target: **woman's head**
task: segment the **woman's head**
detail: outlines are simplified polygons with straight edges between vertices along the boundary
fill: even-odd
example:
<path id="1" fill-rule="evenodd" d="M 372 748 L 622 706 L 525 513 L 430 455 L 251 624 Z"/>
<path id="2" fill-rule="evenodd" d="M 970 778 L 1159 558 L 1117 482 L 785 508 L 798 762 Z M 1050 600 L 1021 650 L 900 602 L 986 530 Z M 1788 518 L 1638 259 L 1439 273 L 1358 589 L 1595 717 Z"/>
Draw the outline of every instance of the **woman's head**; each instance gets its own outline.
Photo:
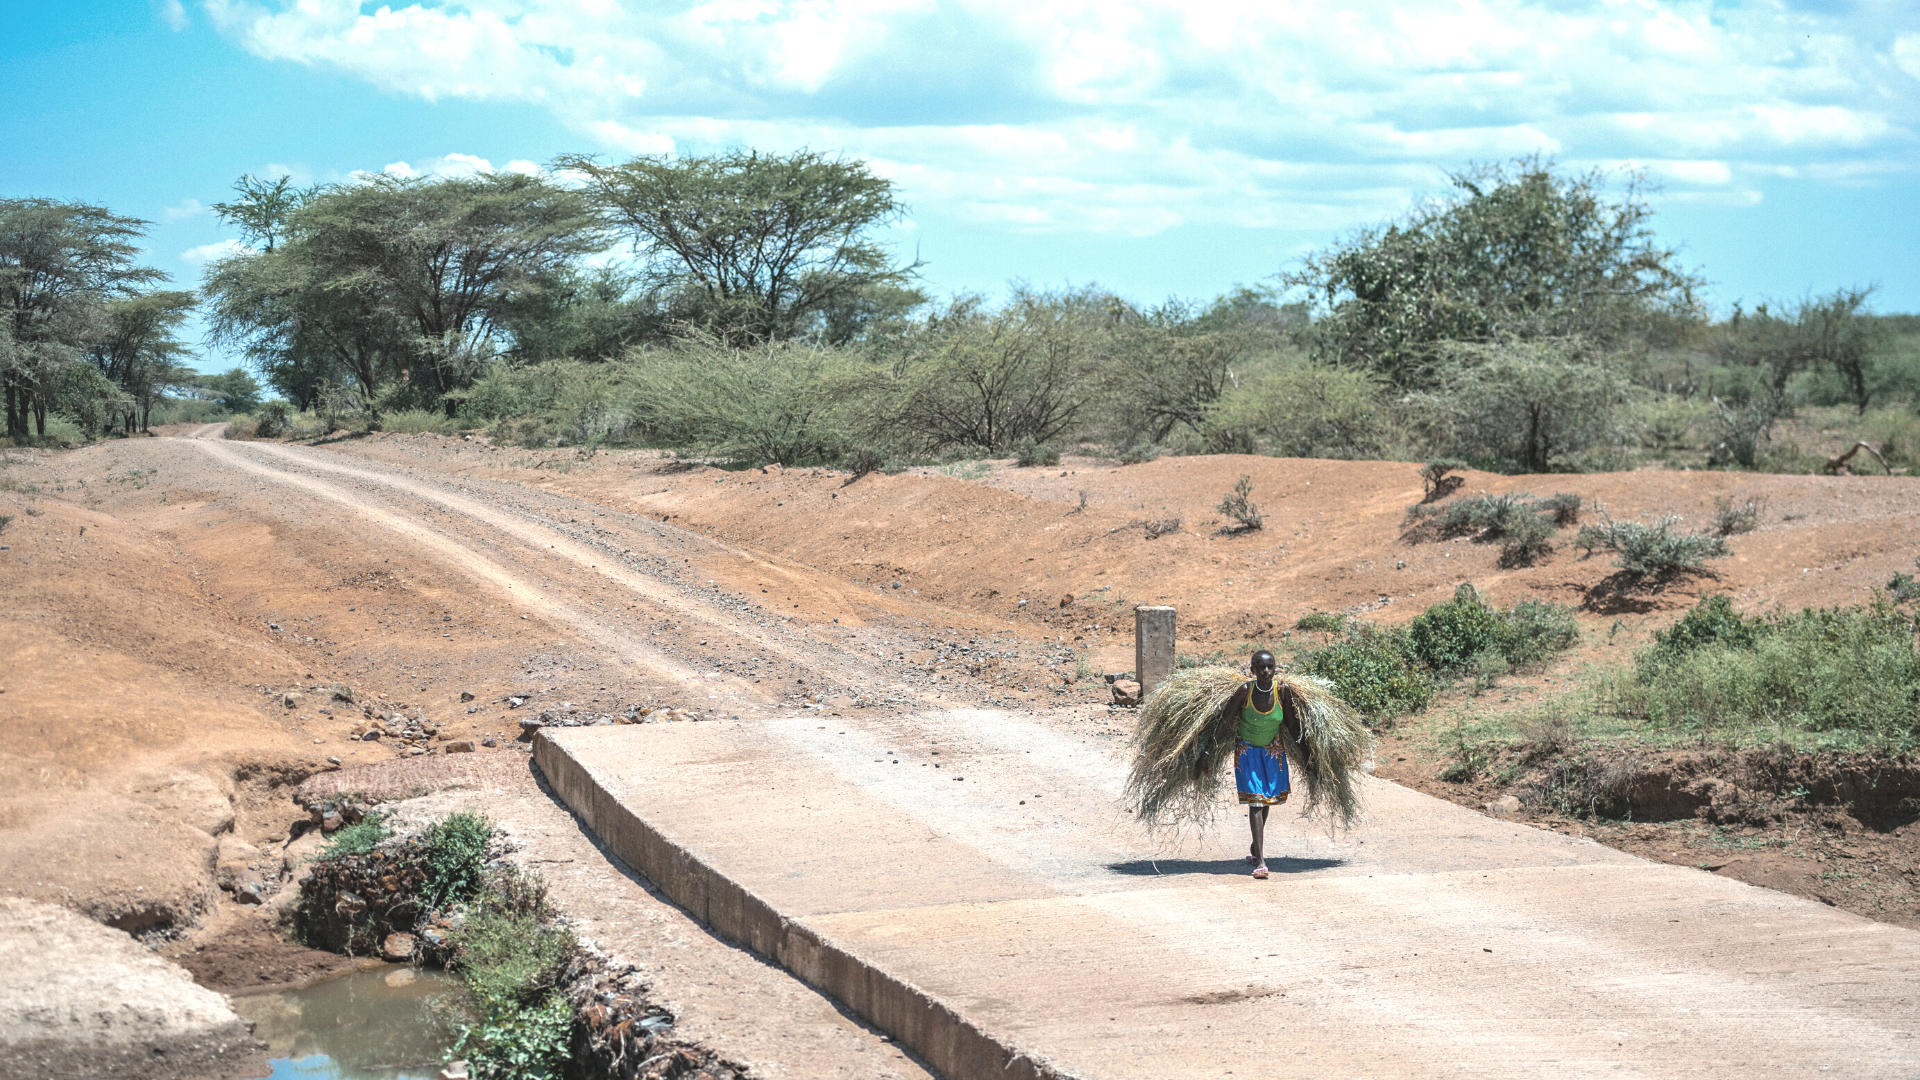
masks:
<path id="1" fill-rule="evenodd" d="M 1276 660 L 1273 653 L 1264 649 L 1253 652 L 1250 662 L 1250 670 L 1257 679 L 1270 680 L 1277 668 Z"/>

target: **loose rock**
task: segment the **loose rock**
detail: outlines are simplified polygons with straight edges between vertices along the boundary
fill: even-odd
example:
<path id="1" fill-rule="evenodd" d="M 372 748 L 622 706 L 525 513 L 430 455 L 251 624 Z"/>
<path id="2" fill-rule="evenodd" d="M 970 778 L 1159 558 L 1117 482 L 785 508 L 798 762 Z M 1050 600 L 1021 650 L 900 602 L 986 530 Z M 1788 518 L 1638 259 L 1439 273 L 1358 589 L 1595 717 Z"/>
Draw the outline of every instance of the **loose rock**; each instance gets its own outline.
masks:
<path id="1" fill-rule="evenodd" d="M 1130 707 L 1140 705 L 1142 685 L 1136 681 L 1125 679 L 1118 679 L 1113 682 L 1112 687 L 1113 704 Z"/>

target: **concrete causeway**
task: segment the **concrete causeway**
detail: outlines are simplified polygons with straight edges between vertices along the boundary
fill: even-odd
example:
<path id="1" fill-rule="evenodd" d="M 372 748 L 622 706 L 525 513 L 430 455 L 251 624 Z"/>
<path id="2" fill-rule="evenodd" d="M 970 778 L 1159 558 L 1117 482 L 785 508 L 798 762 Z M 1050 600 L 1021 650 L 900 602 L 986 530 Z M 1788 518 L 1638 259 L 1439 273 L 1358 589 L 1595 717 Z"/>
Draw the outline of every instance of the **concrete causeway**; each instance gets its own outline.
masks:
<path id="1" fill-rule="evenodd" d="M 535 759 L 561 797 L 619 855 L 715 932 L 790 970 L 915 1051 L 951 1080 L 1042 1078 L 1584 1076 L 1920 1076 L 1920 934 L 1696 870 L 1648 862 L 1589 841 L 1489 818 L 1382 781 L 1367 781 L 1368 822 L 1334 839 L 1288 804 L 1269 824 L 1270 881 L 1247 875 L 1244 815 L 1231 806 L 1214 827 L 1176 842 L 1147 835 L 1119 806 L 1124 742 L 988 710 L 895 715 L 854 715 L 542 730 Z"/>

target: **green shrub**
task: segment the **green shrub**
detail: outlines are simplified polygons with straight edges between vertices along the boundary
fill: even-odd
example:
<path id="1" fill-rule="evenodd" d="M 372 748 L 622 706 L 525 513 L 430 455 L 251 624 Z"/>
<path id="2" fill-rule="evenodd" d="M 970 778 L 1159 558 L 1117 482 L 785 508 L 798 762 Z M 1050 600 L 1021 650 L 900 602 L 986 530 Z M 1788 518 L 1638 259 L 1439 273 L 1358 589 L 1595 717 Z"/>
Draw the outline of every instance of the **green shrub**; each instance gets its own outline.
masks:
<path id="1" fill-rule="evenodd" d="M 1807 609 L 1795 614 L 1736 622 L 1725 609 L 1709 608 L 1685 634 L 1706 639 L 1688 650 L 1661 649 L 1680 640 L 1674 633 L 1637 659 L 1635 677 L 1616 684 L 1614 706 L 1620 713 L 1677 731 L 1748 739 L 1779 738 L 1793 732 L 1818 734 L 1837 749 L 1874 746 L 1906 752 L 1920 742 L 1920 659 L 1915 653 L 1912 622 L 1882 598 L 1869 605 L 1830 609 Z"/>
<path id="2" fill-rule="evenodd" d="M 378 813 L 370 813 L 363 816 L 359 822 L 342 826 L 334 832 L 317 857 L 321 859 L 331 859 L 371 852 L 383 841 L 391 836 L 391 831 L 386 822 L 385 815 Z"/>
<path id="3" fill-rule="evenodd" d="M 1134 443 L 1119 449 L 1115 456 L 1121 465 L 1141 464 L 1154 460 L 1165 453 L 1165 449 L 1150 443 Z"/>
<path id="4" fill-rule="evenodd" d="M 1682 519 L 1676 515 L 1665 515 L 1650 524 L 1611 521 L 1602 510 L 1603 524 L 1596 526 L 1582 526 L 1574 544 L 1590 551 L 1603 549 L 1616 551 L 1615 565 L 1633 577 L 1665 581 L 1681 574 L 1702 571 L 1706 559 L 1728 556 L 1731 552 L 1723 538 L 1702 534 L 1678 533 L 1675 528 Z"/>
<path id="5" fill-rule="evenodd" d="M 1016 462 L 1019 467 L 1053 466 L 1060 464 L 1061 452 L 1057 444 L 1037 442 L 1031 438 L 1022 438 L 1015 443 Z"/>
<path id="6" fill-rule="evenodd" d="M 292 406 L 286 401 L 277 399 L 269 401 L 262 406 L 255 421 L 255 426 L 252 437 L 264 439 L 277 438 L 287 432 L 293 413 Z"/>
<path id="7" fill-rule="evenodd" d="M 558 1080 L 565 1075 L 573 1024 L 572 1007 L 565 995 L 553 990 L 532 1006 L 500 1005 L 484 1010 L 478 1023 L 459 1025 L 454 1045 L 444 1053 L 445 1061 L 466 1060 L 469 1074 L 477 1080 Z"/>
<path id="8" fill-rule="evenodd" d="M 458 430 L 458 424 L 439 411 L 420 409 L 410 409 L 384 413 L 379 418 L 380 429 L 387 432 L 407 434 L 431 433 L 438 434 L 451 434 Z"/>
<path id="9" fill-rule="evenodd" d="M 1457 587 L 1452 600 L 1428 608 L 1408 626 L 1408 639 L 1412 656 L 1437 673 L 1451 677 L 1469 669 L 1476 655 L 1484 651 L 1498 651 L 1504 639 L 1502 621 L 1482 600 L 1472 585 L 1464 583 Z"/>
<path id="10" fill-rule="evenodd" d="M 1243 475 L 1229 494 L 1224 496 L 1217 509 L 1238 523 L 1238 531 L 1251 531 L 1263 528 L 1263 518 L 1256 505 L 1250 501 L 1251 479 L 1249 475 Z"/>
<path id="11" fill-rule="evenodd" d="M 486 878 L 486 853 L 495 831 L 491 822 L 481 814 L 455 813 L 433 822 L 422 836 L 427 872 L 424 898 L 429 908 L 440 909 L 465 901 L 478 893 Z"/>
<path id="12" fill-rule="evenodd" d="M 1406 632 L 1396 629 L 1382 629 L 1361 624 L 1351 628 L 1346 639 L 1303 654 L 1300 661 L 1305 673 L 1327 679 L 1346 702 L 1370 718 L 1385 719 L 1424 708 L 1431 698 L 1432 688 L 1415 665 Z"/>
<path id="13" fill-rule="evenodd" d="M 1568 527 L 1578 524 L 1582 502 L 1581 497 L 1576 494 L 1562 492 L 1534 503 L 1533 508 L 1536 512 L 1547 515 L 1552 521 L 1555 527 Z"/>
<path id="14" fill-rule="evenodd" d="M 1547 518 L 1539 514 L 1528 512 L 1518 516 L 1504 528 L 1500 564 L 1505 567 L 1529 566 L 1553 550 L 1553 526 Z"/>
<path id="15" fill-rule="evenodd" d="M 1423 467 L 1419 474 L 1423 484 L 1423 496 L 1428 501 L 1434 500 L 1437 493 L 1440 498 L 1461 484 L 1461 478 L 1449 476 L 1455 471 L 1466 468 L 1466 463 L 1454 459 L 1443 458 L 1430 461 Z"/>
<path id="16" fill-rule="evenodd" d="M 7 528 L 14 519 L 12 515 L 0 515 L 0 533 L 4 533 Z"/>
<path id="17" fill-rule="evenodd" d="M 1897 572 L 1887 585 L 1887 591 L 1894 603 L 1901 603 L 1920 598 L 1920 580 L 1916 580 L 1914 575 Z"/>
<path id="18" fill-rule="evenodd" d="M 858 479 L 870 473 L 883 470 L 889 461 L 881 451 L 871 447 L 863 446 L 849 450 L 840 461 L 840 468 L 852 473 L 853 479 Z"/>
<path id="19" fill-rule="evenodd" d="M 1664 667 L 1701 648 L 1718 645 L 1741 650 L 1753 648 L 1767 629 L 1766 620 L 1759 618 L 1744 618 L 1733 609 L 1730 597 L 1725 594 L 1713 594 L 1703 598 L 1673 626 L 1654 633 L 1654 643 L 1637 661 L 1643 669 L 1652 670 Z"/>
<path id="20" fill-rule="evenodd" d="M 1499 647 L 1502 658 L 1515 669 L 1536 668 L 1555 654 L 1570 649 L 1579 642 L 1580 635 L 1574 610 L 1566 605 L 1532 599 L 1528 599 L 1501 613 L 1503 632 Z"/>
<path id="21" fill-rule="evenodd" d="M 1345 613 L 1315 612 L 1301 617 L 1296 623 L 1296 629 L 1307 631 L 1337 633 L 1345 629 L 1350 622 L 1351 616 Z"/>
<path id="22" fill-rule="evenodd" d="M 1766 502 L 1765 497 L 1750 497 L 1739 501 L 1726 497 L 1720 497 L 1716 499 L 1715 530 L 1720 537 L 1749 533 L 1756 527 Z"/>

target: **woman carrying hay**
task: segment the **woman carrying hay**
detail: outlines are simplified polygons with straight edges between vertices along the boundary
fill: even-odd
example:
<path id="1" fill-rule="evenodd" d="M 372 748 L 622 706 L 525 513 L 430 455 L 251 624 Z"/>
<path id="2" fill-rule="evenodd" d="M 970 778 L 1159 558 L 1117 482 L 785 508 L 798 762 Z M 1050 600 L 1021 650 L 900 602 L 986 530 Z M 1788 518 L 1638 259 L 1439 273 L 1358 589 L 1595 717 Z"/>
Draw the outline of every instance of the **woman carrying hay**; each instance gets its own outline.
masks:
<path id="1" fill-rule="evenodd" d="M 1285 803 L 1291 791 L 1291 777 L 1281 733 L 1284 724 L 1289 740 L 1301 747 L 1299 718 L 1287 688 L 1275 686 L 1276 659 L 1270 651 L 1260 650 L 1252 654 L 1250 667 L 1254 678 L 1240 686 L 1226 708 L 1226 715 L 1239 717 L 1235 746 L 1234 773 L 1239 802 L 1248 806 L 1251 841 L 1247 862 L 1255 867 L 1251 876 L 1263 880 L 1270 876 L 1264 860 L 1264 834 L 1270 807 Z"/>
<path id="2" fill-rule="evenodd" d="M 1354 710 L 1341 700 L 1330 683 L 1307 674 L 1278 678 L 1275 656 L 1261 649 L 1251 657 L 1252 680 L 1225 666 L 1182 669 L 1161 682 L 1142 704 L 1133 741 L 1136 752 L 1125 793 L 1131 811 L 1148 827 L 1205 823 L 1216 809 L 1222 765 L 1232 759 L 1239 803 L 1248 806 L 1251 844 L 1247 859 L 1257 880 L 1270 876 L 1264 860 L 1264 832 L 1271 807 L 1288 801 L 1296 767 L 1306 786 L 1307 816 L 1325 814 L 1330 825 L 1353 825 L 1361 815 L 1357 778 L 1372 750 L 1372 736 Z"/>

